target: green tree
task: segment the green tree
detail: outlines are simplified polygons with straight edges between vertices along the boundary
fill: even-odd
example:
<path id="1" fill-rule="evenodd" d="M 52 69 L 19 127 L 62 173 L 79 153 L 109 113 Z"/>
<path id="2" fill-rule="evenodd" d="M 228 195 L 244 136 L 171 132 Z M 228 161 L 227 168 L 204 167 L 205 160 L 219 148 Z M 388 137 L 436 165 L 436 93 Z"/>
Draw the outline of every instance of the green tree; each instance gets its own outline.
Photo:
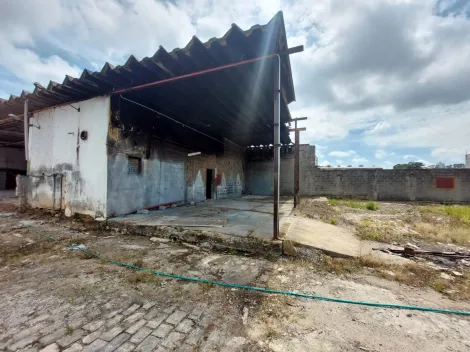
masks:
<path id="1" fill-rule="evenodd" d="M 410 162 L 406 164 L 397 164 L 392 168 L 395 169 L 422 169 L 424 166 L 425 165 L 421 162 Z"/>

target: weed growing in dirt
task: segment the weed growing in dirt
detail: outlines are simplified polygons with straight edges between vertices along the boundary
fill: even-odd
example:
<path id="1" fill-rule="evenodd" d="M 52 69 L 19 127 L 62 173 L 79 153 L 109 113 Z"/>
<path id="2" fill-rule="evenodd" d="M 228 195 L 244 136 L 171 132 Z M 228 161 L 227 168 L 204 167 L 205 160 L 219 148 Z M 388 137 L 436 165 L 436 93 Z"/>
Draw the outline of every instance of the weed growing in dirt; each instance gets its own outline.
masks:
<path id="1" fill-rule="evenodd" d="M 141 283 L 149 284 L 153 284 L 157 285 L 161 284 L 161 279 L 157 276 L 147 272 L 140 271 L 138 272 L 133 272 L 127 277 L 127 281 L 132 284 L 143 284 Z"/>
<path id="2" fill-rule="evenodd" d="M 470 271 L 465 271 L 463 277 L 455 277 L 453 281 L 446 280 L 440 277 L 440 272 L 428 267 L 415 263 L 411 263 L 404 265 L 396 265 L 388 264 L 371 256 L 364 256 L 357 258 L 334 258 L 323 255 L 317 264 L 314 266 L 316 270 L 342 275 L 364 272 L 364 268 L 373 269 L 372 273 L 380 277 L 412 286 L 419 287 L 429 287 L 438 292 L 448 295 L 454 299 L 468 300 L 470 297 Z"/>
<path id="3" fill-rule="evenodd" d="M 333 198 L 328 200 L 330 205 L 334 206 L 338 206 L 341 205 L 341 201 L 339 199 L 335 199 Z"/>
<path id="4" fill-rule="evenodd" d="M 330 220 L 330 224 L 335 225 L 337 225 L 338 222 L 336 218 L 334 218 Z"/>
<path id="5" fill-rule="evenodd" d="M 74 330 L 72 326 L 68 325 L 67 325 L 65 329 L 66 329 L 66 334 L 70 335 L 72 334 Z"/>
<path id="6" fill-rule="evenodd" d="M 379 208 L 379 207 L 375 202 L 371 201 L 370 201 L 366 203 L 366 209 L 373 211 L 378 210 Z"/>

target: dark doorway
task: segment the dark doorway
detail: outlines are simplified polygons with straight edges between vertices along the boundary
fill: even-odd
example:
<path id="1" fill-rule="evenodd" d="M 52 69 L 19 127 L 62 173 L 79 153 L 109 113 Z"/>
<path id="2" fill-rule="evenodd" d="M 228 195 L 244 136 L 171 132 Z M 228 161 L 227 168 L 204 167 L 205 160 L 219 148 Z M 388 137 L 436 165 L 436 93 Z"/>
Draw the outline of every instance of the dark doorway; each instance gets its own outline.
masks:
<path id="1" fill-rule="evenodd" d="M 211 169 L 207 169 L 206 178 L 206 199 L 212 199 L 212 192 L 213 174 L 213 170 Z"/>

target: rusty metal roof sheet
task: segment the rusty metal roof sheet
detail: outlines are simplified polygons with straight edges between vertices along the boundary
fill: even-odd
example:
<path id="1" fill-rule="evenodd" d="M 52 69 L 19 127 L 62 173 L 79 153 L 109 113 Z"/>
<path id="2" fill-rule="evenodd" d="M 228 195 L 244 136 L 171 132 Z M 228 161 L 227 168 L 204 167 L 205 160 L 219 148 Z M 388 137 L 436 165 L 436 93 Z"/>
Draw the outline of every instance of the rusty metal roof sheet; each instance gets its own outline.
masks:
<path id="1" fill-rule="evenodd" d="M 245 31 L 241 30 L 235 23 L 222 38 L 213 38 L 203 44 L 195 35 L 183 49 L 177 48 L 168 53 L 161 45 L 153 57 L 146 57 L 140 60 L 131 55 L 123 66 L 116 66 L 106 63 L 98 73 L 85 69 L 78 79 L 67 75 L 62 83 L 50 81 L 46 88 L 37 83 L 33 92 L 23 91 L 20 96 L 11 95 L 9 99 L 0 99 L 0 145 L 21 145 L 23 127 L 23 123 L 9 118 L 8 114 L 22 115 L 25 98 L 29 101 L 29 111 L 36 111 L 63 104 L 81 101 L 97 96 L 109 94 L 114 91 L 185 74 L 287 50 L 287 42 L 282 11 L 278 12 L 266 25 L 256 25 Z M 159 91 L 147 92 L 147 97 L 151 94 L 155 93 L 171 104 L 178 100 L 178 89 L 186 97 L 199 89 L 198 84 L 216 88 L 216 92 L 208 93 L 215 101 L 214 108 L 224 106 L 223 114 L 240 115 L 240 111 L 235 111 L 232 106 L 240 104 L 240 94 L 256 73 L 262 69 L 263 64 L 259 63 L 250 67 L 222 72 L 206 78 L 202 76 L 191 82 L 180 82 L 171 87 L 173 99 Z M 281 76 L 282 99 L 281 110 L 281 122 L 286 122 L 291 119 L 287 104 L 295 100 L 295 95 L 289 58 L 286 54 L 282 59 Z M 256 141 L 260 144 L 268 144 L 272 139 L 272 129 L 266 130 L 259 128 Z M 269 123 L 273 120 L 269 116 L 267 103 L 264 99 L 260 104 L 265 111 L 258 110 L 253 114 L 263 115 L 257 125 Z M 290 143 L 288 133 L 283 129 L 280 140 L 284 143 Z M 272 81 L 269 77 L 265 80 L 266 86 L 260 85 L 259 89 L 271 86 L 270 96 L 272 101 Z M 255 137 L 238 141 L 242 143 L 253 143 Z M 198 111 L 207 110 L 207 106 L 199 106 Z M 197 99 L 193 98 L 190 102 L 197 105 Z M 220 115 L 223 111 L 215 111 L 214 115 Z M 269 136 L 263 139 L 263 134 L 269 132 Z M 191 89 L 186 89 L 195 84 Z"/>

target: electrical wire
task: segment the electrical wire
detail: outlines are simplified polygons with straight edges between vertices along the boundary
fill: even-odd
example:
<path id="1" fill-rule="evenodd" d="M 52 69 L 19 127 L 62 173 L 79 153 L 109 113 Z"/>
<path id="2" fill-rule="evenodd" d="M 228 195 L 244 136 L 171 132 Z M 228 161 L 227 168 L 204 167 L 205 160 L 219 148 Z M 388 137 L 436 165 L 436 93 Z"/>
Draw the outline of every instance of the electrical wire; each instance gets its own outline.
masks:
<path id="1" fill-rule="evenodd" d="M 120 94 L 120 98 L 142 107 L 151 111 L 172 121 L 186 128 L 188 128 L 196 132 L 209 138 L 225 145 L 226 144 L 225 142 L 211 136 L 194 128 L 183 123 L 165 114 L 151 108 L 142 104 L 124 97 Z M 237 145 L 237 144 L 228 140 L 230 142 L 237 146 L 238 148 L 242 148 L 241 147 Z"/>

